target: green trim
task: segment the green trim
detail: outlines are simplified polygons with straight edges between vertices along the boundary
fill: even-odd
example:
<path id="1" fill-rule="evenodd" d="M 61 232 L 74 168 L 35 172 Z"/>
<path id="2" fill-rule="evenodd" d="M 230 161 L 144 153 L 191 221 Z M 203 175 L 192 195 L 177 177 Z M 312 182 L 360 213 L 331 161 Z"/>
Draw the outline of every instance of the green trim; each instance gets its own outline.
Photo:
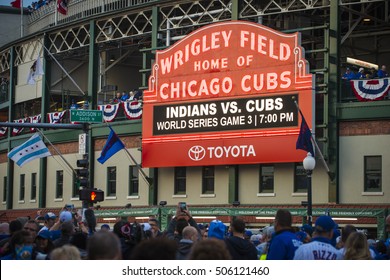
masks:
<path id="1" fill-rule="evenodd" d="M 239 200 L 239 190 L 238 183 L 239 171 L 238 173 L 239 166 L 235 165 L 236 166 L 229 166 L 229 172 L 228 191 L 228 197 L 229 195 L 228 201 L 230 204 L 234 202 Z"/>
<path id="2" fill-rule="evenodd" d="M 238 0 L 233 0 L 231 1 L 232 7 L 232 12 L 231 19 L 234 20 L 238 20 L 239 18 L 239 5 Z"/>
<path id="3" fill-rule="evenodd" d="M 328 114 L 327 119 L 328 127 L 324 131 L 324 137 L 328 137 L 328 142 L 324 144 L 325 149 L 324 154 L 325 158 L 328 162 L 329 168 L 335 175 L 335 180 L 329 180 L 328 195 L 328 201 L 338 203 L 339 199 L 338 190 L 338 182 L 339 178 L 338 165 L 338 144 L 339 146 L 338 135 L 337 105 L 340 88 L 340 45 L 340 13 L 339 0 L 330 2 L 330 19 L 329 42 L 329 81 L 328 102 L 324 102 L 324 114 Z"/>
<path id="4" fill-rule="evenodd" d="M 390 119 L 390 112 L 389 108 L 390 104 L 390 100 L 383 100 L 385 101 L 367 102 L 361 102 L 339 103 L 338 106 L 338 117 L 339 121 L 348 120 L 348 121 L 355 120 L 359 120 L 363 119 L 366 120 L 373 119 L 371 120 L 386 119 Z"/>

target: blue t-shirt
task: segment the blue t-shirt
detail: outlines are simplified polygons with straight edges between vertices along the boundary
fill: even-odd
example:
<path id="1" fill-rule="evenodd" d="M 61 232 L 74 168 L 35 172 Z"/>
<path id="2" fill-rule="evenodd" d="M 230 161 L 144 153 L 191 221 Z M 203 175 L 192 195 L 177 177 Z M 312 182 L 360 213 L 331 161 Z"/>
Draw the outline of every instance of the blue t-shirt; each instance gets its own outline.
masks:
<path id="1" fill-rule="evenodd" d="M 283 230 L 278 232 L 272 237 L 267 256 L 267 260 L 293 260 L 294 256 L 296 250 L 302 243 L 292 231 L 288 230 Z"/>

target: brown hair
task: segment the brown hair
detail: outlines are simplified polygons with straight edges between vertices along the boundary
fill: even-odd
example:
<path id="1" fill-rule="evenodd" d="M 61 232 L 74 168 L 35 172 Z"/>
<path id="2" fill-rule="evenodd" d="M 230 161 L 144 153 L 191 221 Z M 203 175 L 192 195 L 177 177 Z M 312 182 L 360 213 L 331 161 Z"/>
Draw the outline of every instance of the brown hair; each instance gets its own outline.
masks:
<path id="1" fill-rule="evenodd" d="M 347 239 L 344 247 L 345 249 L 344 259 L 347 260 L 368 260 L 372 259 L 371 256 L 366 236 L 363 233 L 359 232 L 352 232 Z"/>

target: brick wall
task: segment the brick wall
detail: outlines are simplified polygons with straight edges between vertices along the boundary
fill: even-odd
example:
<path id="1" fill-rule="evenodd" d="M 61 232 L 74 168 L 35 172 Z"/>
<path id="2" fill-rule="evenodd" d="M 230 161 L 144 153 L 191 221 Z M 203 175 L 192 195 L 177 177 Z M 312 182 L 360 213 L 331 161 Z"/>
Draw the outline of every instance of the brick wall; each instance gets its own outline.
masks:
<path id="1" fill-rule="evenodd" d="M 370 135 L 386 135 L 390 134 L 390 120 L 379 120 L 375 121 L 365 121 L 343 122 L 339 123 L 339 136 L 347 136 Z"/>

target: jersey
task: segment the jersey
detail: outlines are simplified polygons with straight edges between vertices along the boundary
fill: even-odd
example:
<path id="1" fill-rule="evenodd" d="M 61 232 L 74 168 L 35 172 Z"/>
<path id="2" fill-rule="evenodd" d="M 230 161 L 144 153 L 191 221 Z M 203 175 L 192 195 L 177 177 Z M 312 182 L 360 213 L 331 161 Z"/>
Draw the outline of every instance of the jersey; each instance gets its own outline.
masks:
<path id="1" fill-rule="evenodd" d="M 312 242 L 305 244 L 301 245 L 296 251 L 294 256 L 294 260 L 342 260 L 343 258 L 342 253 L 330 244 L 330 240 L 323 238 L 314 238 Z"/>

